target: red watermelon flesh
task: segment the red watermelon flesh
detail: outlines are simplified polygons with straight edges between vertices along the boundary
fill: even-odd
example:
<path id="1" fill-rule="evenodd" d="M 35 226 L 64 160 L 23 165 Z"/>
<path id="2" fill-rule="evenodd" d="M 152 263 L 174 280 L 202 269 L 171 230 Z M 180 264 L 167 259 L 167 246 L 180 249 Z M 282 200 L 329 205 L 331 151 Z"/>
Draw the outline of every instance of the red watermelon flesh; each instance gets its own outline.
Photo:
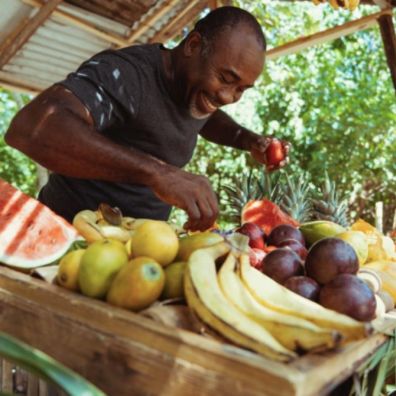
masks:
<path id="1" fill-rule="evenodd" d="M 61 257 L 68 249 L 73 241 L 77 238 L 78 234 L 75 228 L 40 202 L 26 195 L 3 180 L 0 179 L 0 263 L 22 268 L 32 268 L 51 263 Z"/>
<path id="2" fill-rule="evenodd" d="M 282 211 L 276 204 L 267 199 L 261 200 L 252 200 L 247 203 L 244 207 L 241 214 L 241 224 L 244 224 L 246 222 L 252 222 L 258 225 L 264 232 L 268 236 L 272 229 L 279 225 L 284 224 L 288 224 L 297 227 L 299 226 L 299 223 Z"/>

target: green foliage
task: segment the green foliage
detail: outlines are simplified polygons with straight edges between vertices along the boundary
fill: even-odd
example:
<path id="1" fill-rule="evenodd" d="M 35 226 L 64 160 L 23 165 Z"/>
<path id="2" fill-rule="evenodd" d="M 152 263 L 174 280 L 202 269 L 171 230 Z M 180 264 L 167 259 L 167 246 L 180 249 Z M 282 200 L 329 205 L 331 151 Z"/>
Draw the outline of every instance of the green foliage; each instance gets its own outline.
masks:
<path id="1" fill-rule="evenodd" d="M 393 159 L 396 146 L 396 107 L 395 94 L 385 57 L 378 27 L 374 27 L 321 45 L 305 49 L 298 53 L 267 61 L 265 70 L 257 86 L 255 94 L 251 95 L 248 109 L 246 100 L 225 110 L 245 126 L 252 127 L 251 108 L 255 107 L 260 120 L 255 119 L 254 130 L 266 134 L 289 140 L 293 146 L 288 172 L 296 175 L 309 174 L 316 185 L 322 185 L 326 171 L 336 183 L 342 196 L 349 197 L 352 220 L 360 216 L 373 223 L 375 201 L 384 201 L 386 229 L 390 228 L 395 208 L 396 164 Z M 335 11 L 327 4 L 316 6 L 309 2 L 267 2 L 235 1 L 233 3 L 253 12 L 259 19 L 265 30 L 269 49 L 302 36 L 332 27 L 375 11 L 373 7 L 361 6 L 353 14 L 347 11 Z M 247 167 L 259 167 L 247 158 L 246 154 L 219 148 L 201 140 L 189 169 L 208 175 L 216 189 L 222 184 L 233 184 L 230 175 L 238 175 Z M 222 204 L 222 220 L 228 222 L 228 208 Z M 223 192 L 218 190 L 221 198 Z"/>
<path id="2" fill-rule="evenodd" d="M 36 194 L 36 166 L 31 160 L 21 153 L 13 149 L 6 144 L 4 140 L 4 135 L 13 117 L 19 109 L 25 105 L 31 98 L 27 95 L 22 95 L 10 92 L 4 89 L 0 88 L 0 177 L 16 186 L 26 193 L 33 196 Z"/>
<path id="3" fill-rule="evenodd" d="M 298 176 L 308 174 L 315 185 L 323 185 L 325 172 L 337 184 L 341 196 L 348 197 L 352 220 L 361 217 L 374 224 L 374 202 L 383 201 L 385 210 L 385 230 L 390 228 L 396 206 L 396 163 L 393 159 L 396 148 L 396 108 L 395 93 L 385 58 L 378 26 L 365 30 L 273 60 L 268 60 L 265 69 L 254 90 L 247 92 L 238 104 L 227 106 L 225 110 L 243 125 L 257 132 L 289 140 L 293 146 L 288 173 Z M 335 11 L 327 3 L 316 7 L 310 2 L 260 1 L 234 0 L 234 4 L 243 7 L 256 15 L 263 27 L 267 38 L 268 48 L 276 47 L 299 37 L 323 30 L 376 11 L 377 8 L 362 5 L 353 13 L 342 10 Z M 194 157 L 187 170 L 208 176 L 219 196 L 221 207 L 220 224 L 228 224 L 230 220 L 230 209 L 225 199 L 222 185 L 233 185 L 233 177 L 253 169 L 262 172 L 261 167 L 246 154 L 232 149 L 219 147 L 200 138 Z M 12 117 L 20 106 L 18 97 L 5 90 L 0 90 L 0 175 L 31 195 L 36 193 L 36 171 L 34 163 L 21 154 L 5 145 L 3 137 Z M 176 209 L 171 218 L 179 223 L 185 220 L 184 213 Z M 30 98 L 22 97 L 24 103 Z"/>
<path id="4" fill-rule="evenodd" d="M 0 356 L 12 361 L 32 373 L 36 374 L 42 378 L 56 384 L 70 396 L 105 396 L 105 393 L 100 390 L 82 377 L 50 357 L 46 354 L 32 347 L 5 333 L 0 332 Z"/>

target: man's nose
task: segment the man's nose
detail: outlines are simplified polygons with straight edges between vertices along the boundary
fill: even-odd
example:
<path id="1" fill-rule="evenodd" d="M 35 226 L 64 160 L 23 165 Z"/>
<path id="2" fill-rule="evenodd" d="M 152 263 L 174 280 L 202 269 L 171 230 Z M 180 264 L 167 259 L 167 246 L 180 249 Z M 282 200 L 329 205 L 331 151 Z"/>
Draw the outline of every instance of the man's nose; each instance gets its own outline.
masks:
<path id="1" fill-rule="evenodd" d="M 238 101 L 240 99 L 241 95 L 236 89 L 228 88 L 226 89 L 222 89 L 218 94 L 218 99 L 221 105 L 225 105 L 234 103 Z"/>

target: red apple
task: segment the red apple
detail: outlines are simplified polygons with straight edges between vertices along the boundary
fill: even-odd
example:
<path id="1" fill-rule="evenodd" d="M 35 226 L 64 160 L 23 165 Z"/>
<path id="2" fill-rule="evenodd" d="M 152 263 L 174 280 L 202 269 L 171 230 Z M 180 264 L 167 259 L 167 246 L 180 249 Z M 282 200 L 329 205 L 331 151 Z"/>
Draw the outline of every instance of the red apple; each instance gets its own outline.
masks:
<path id="1" fill-rule="evenodd" d="M 263 260 L 266 255 L 266 254 L 263 250 L 255 248 L 249 248 L 249 257 L 251 266 L 252 266 L 257 269 L 260 270 L 262 269 L 262 264 Z"/>
<path id="2" fill-rule="evenodd" d="M 263 250 L 265 245 L 264 240 L 264 233 L 263 231 L 259 226 L 254 223 L 250 222 L 247 222 L 234 231 L 240 233 L 249 237 L 249 247 Z"/>
<path id="3" fill-rule="evenodd" d="M 267 166 L 274 166 L 278 165 L 281 161 L 285 159 L 286 155 L 284 148 L 280 140 L 276 139 L 272 139 L 266 151 L 266 162 Z"/>

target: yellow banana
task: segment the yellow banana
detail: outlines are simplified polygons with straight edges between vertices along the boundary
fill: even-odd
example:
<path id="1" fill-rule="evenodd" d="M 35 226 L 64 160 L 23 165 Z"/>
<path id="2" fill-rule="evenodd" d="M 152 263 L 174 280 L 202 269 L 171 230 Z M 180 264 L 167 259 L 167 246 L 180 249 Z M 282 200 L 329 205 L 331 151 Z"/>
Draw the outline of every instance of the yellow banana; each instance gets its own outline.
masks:
<path id="1" fill-rule="evenodd" d="M 339 342 L 341 338 L 340 333 L 331 330 L 323 329 L 304 319 L 278 312 L 274 310 L 259 304 L 252 296 L 249 291 L 235 272 L 237 261 L 236 257 L 231 252 L 218 273 L 218 279 L 221 287 L 224 294 L 233 305 L 256 321 L 269 331 L 282 345 L 291 350 L 303 349 L 307 351 L 312 350 L 319 351 L 334 348 Z"/>
<path id="2" fill-rule="evenodd" d="M 237 345 L 247 348 L 273 360 L 285 362 L 290 360 L 290 355 L 277 353 L 265 345 L 241 333 L 232 326 L 229 325 L 216 316 L 202 303 L 195 290 L 188 270 L 185 272 L 184 283 L 184 292 L 189 306 L 201 320 L 224 337 Z"/>
<path id="3" fill-rule="evenodd" d="M 281 361 L 286 361 L 297 356 L 296 354 L 283 346 L 264 328 L 252 319 L 245 315 L 233 306 L 225 297 L 221 290 L 217 280 L 215 259 L 229 252 L 230 247 L 224 242 L 210 247 L 196 250 L 190 257 L 186 270 L 185 281 L 185 293 L 188 304 L 203 321 L 219 332 L 225 337 L 238 344 L 253 350 L 269 358 Z"/>
<path id="4" fill-rule="evenodd" d="M 88 243 L 103 239 L 103 238 L 100 232 L 100 226 L 97 225 L 96 222 L 98 220 L 96 212 L 91 210 L 82 210 L 76 214 L 73 220 L 73 225 L 77 230 L 80 234 L 80 235 L 86 239 Z"/>
<path id="5" fill-rule="evenodd" d="M 126 230 L 118 226 L 110 225 L 99 216 L 98 217 L 98 212 L 90 210 L 82 210 L 76 214 L 73 220 L 73 226 L 77 229 L 81 236 L 85 238 L 88 243 L 91 243 L 100 240 L 109 238 L 118 240 L 122 242 L 128 241 L 130 237 L 130 233 Z"/>
<path id="6" fill-rule="evenodd" d="M 277 311 L 306 319 L 314 323 L 323 328 L 333 329 L 339 331 L 348 341 L 363 338 L 371 332 L 372 328 L 370 324 L 357 321 L 347 316 L 325 308 L 318 304 L 294 293 L 254 268 L 250 266 L 248 255 L 243 254 L 241 257 L 241 276 L 243 281 L 250 291 L 255 299 L 261 304 Z"/>

